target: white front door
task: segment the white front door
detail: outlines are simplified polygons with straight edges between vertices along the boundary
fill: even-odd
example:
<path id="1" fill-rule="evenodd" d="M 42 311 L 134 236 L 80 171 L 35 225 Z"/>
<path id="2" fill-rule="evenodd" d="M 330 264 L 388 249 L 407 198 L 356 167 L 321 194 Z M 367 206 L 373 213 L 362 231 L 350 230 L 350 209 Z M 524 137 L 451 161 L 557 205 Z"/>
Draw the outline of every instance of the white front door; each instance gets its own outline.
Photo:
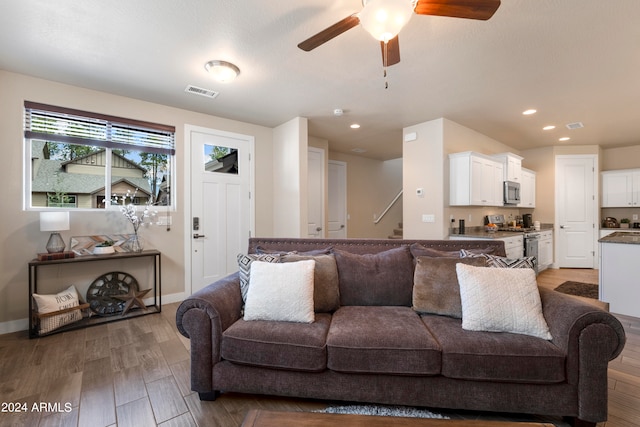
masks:
<path id="1" fill-rule="evenodd" d="M 307 186 L 308 208 L 308 237 L 313 238 L 322 238 L 325 236 L 324 225 L 324 219 L 325 215 L 324 210 L 325 205 L 324 201 L 325 197 L 325 153 L 323 149 L 312 147 L 308 147 L 308 182 Z"/>
<path id="2" fill-rule="evenodd" d="M 556 216 L 557 266 L 569 268 L 596 268 L 596 243 L 597 195 L 596 174 L 597 158 L 593 155 L 563 155 L 556 157 L 556 175 L 555 179 L 556 203 Z"/>
<path id="3" fill-rule="evenodd" d="M 347 238 L 347 231 L 346 227 L 347 213 L 346 203 L 347 199 L 346 190 L 346 169 L 347 165 L 345 162 L 330 160 L 328 163 L 328 237 L 332 239 L 343 238 Z"/>
<path id="4" fill-rule="evenodd" d="M 253 169 L 250 161 L 253 148 L 253 137 L 202 128 L 187 126 L 185 139 L 190 145 L 190 213 L 186 230 L 188 229 L 186 246 L 189 250 L 190 272 L 191 294 L 213 282 L 237 270 L 237 254 L 246 250 L 253 222 L 253 202 L 251 198 Z"/>

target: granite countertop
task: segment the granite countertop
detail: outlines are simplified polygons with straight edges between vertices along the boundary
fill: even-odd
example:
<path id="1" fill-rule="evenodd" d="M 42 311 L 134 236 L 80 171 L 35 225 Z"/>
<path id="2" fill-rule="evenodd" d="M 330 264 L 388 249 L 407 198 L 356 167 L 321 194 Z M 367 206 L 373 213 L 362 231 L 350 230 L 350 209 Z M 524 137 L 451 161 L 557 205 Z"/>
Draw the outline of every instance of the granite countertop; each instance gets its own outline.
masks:
<path id="1" fill-rule="evenodd" d="M 640 232 L 632 232 L 627 231 L 623 232 L 615 232 L 598 240 L 603 243 L 610 243 L 633 244 L 640 244 Z"/>
<path id="2" fill-rule="evenodd" d="M 518 235 L 523 235 L 523 232 L 507 231 L 503 231 L 487 232 L 483 226 L 481 227 L 467 227 L 464 234 L 457 234 L 457 227 L 448 237 L 464 237 L 480 239 L 501 239 L 510 237 L 514 237 Z M 542 224 L 541 227 L 540 232 L 549 230 L 553 230 L 553 224 Z"/>

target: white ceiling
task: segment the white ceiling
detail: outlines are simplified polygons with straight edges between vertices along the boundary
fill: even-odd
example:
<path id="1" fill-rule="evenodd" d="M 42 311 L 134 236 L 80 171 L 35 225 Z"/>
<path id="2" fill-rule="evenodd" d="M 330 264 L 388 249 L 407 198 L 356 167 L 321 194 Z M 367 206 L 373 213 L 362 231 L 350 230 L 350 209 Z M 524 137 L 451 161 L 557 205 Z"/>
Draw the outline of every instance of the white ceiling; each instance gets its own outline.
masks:
<path id="1" fill-rule="evenodd" d="M 362 8 L 360 0 L 19 0 L 0 1 L 0 69 L 270 127 L 277 126 L 297 116 L 308 117 L 311 135 L 328 139 L 333 150 L 348 152 L 356 147 L 368 150 L 363 155 L 384 160 L 402 156 L 402 128 L 441 117 L 445 117 L 518 149 L 564 144 L 612 147 L 640 144 L 640 0 L 505 0 L 489 22 L 415 15 L 400 34 L 401 63 L 388 69 L 389 88 L 385 91 L 380 46 L 359 25 L 309 53 L 296 48 L 299 42 Z M 205 73 L 204 64 L 213 58 L 233 62 L 243 71 L 232 84 L 218 84 Z M 220 92 L 213 100 L 183 92 L 188 84 Z M 585 128 L 569 131 L 564 125 L 580 120 Z M 521 111 L 536 107 L 538 114 L 524 118 Z M 555 123 L 556 131 L 542 132 L 542 126 Z M 335 107 L 345 110 L 343 117 L 333 117 Z M 361 124 L 359 131 L 348 128 L 353 121 Z M 571 136 L 568 143 L 558 143 L 559 136 Z"/>

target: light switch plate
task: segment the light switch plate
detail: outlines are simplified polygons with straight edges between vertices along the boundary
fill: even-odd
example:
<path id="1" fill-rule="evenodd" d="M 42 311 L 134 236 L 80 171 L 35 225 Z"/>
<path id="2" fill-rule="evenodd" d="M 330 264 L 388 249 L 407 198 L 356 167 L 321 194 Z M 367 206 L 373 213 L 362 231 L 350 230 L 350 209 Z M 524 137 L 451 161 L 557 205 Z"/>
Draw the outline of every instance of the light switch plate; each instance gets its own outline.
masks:
<path id="1" fill-rule="evenodd" d="M 435 215 L 431 214 L 423 214 L 422 217 L 422 222 L 427 223 L 434 223 L 435 221 Z"/>

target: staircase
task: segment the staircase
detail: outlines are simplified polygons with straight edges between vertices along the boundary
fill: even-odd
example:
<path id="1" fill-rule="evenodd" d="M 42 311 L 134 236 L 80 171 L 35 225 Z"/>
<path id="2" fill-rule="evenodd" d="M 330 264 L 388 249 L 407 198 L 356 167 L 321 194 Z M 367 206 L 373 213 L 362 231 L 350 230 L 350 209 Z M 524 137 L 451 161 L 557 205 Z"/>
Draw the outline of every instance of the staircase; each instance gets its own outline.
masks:
<path id="1" fill-rule="evenodd" d="M 393 235 L 389 235 L 388 238 L 391 239 L 403 239 L 403 223 L 398 223 L 398 228 L 395 228 L 393 231 Z"/>

